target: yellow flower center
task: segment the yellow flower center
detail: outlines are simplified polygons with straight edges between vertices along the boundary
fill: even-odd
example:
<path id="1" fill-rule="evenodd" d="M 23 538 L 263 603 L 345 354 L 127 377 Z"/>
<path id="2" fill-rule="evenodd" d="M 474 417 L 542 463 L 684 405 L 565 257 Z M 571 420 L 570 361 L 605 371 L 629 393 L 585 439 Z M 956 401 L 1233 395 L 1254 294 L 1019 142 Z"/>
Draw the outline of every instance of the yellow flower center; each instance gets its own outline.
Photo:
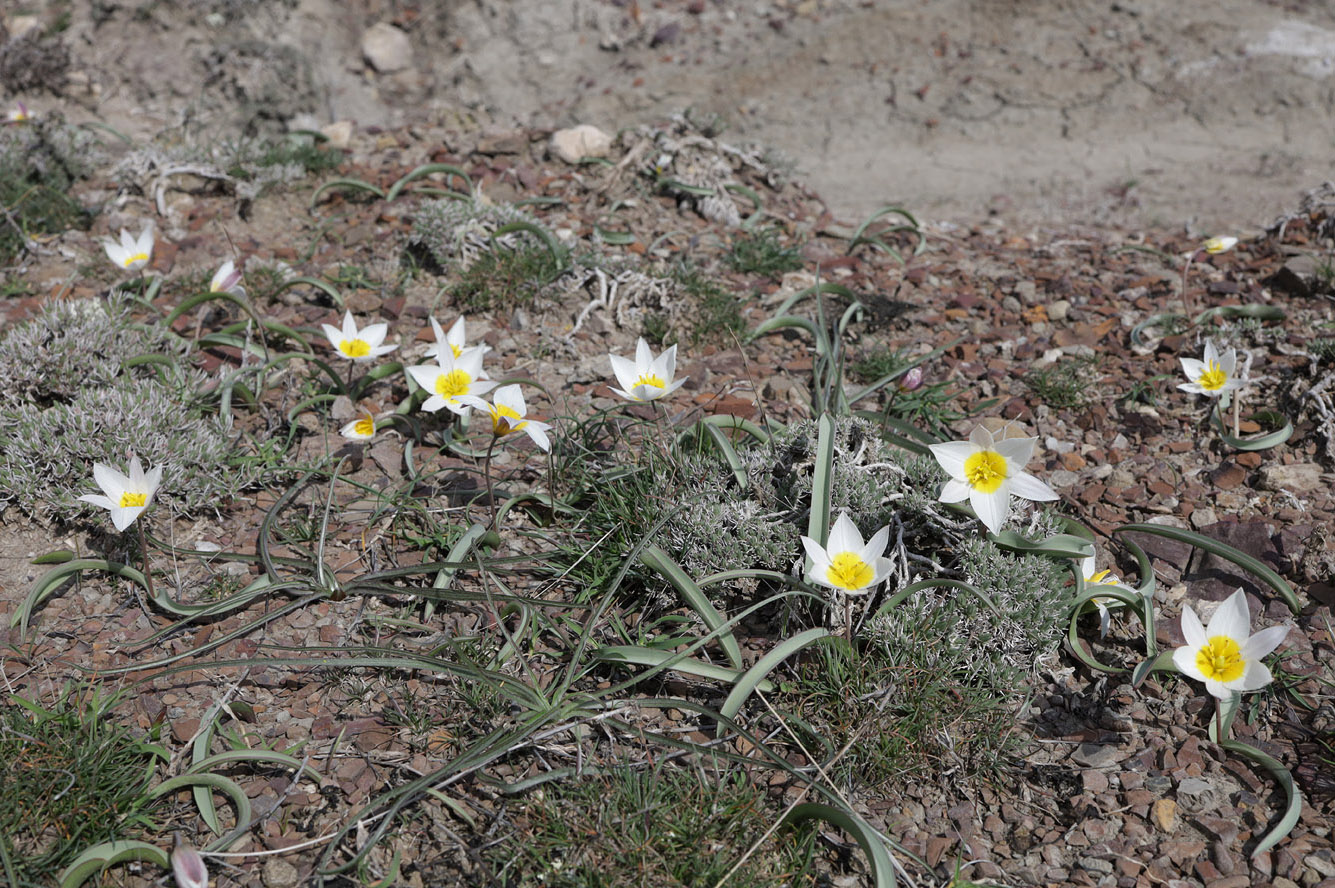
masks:
<path id="1" fill-rule="evenodd" d="M 371 348 L 367 342 L 359 338 L 349 340 L 345 340 L 339 344 L 339 350 L 349 358 L 356 358 L 365 357 L 370 354 Z"/>
<path id="2" fill-rule="evenodd" d="M 119 504 L 121 508 L 143 507 L 146 503 L 147 495 L 141 492 L 123 492 Z"/>
<path id="3" fill-rule="evenodd" d="M 460 369 L 455 369 L 448 373 L 444 373 L 437 377 L 435 388 L 435 393 L 447 399 L 454 398 L 467 393 L 472 381 L 470 375 Z"/>
<path id="4" fill-rule="evenodd" d="M 1222 388 L 1228 380 L 1227 374 L 1222 369 L 1217 361 L 1210 361 L 1206 369 L 1198 379 L 1198 384 L 1204 389 L 1211 391 L 1216 391 Z"/>
<path id="5" fill-rule="evenodd" d="M 1226 251 L 1227 247 L 1225 241 L 1220 237 L 1210 239 L 1205 242 L 1204 247 L 1207 252 L 1211 254 L 1218 254 Z"/>
<path id="6" fill-rule="evenodd" d="M 124 266 L 122 267 L 128 268 L 135 263 L 142 261 L 147 262 L 150 258 L 148 254 L 140 252 L 128 257 L 124 262 Z"/>
<path id="7" fill-rule="evenodd" d="M 666 388 L 666 383 L 658 375 L 651 373 L 640 375 L 633 384 L 632 389 L 641 386 L 651 386 L 661 389 Z"/>
<path id="8" fill-rule="evenodd" d="M 1196 665 L 1203 675 L 1208 679 L 1224 683 L 1230 682 L 1240 678 L 1244 671 L 1245 666 L 1238 643 L 1228 636 L 1215 636 L 1210 638 L 1197 654 Z"/>
<path id="9" fill-rule="evenodd" d="M 985 494 L 995 493 L 1007 477 L 1007 466 L 1005 458 L 999 453 L 989 450 L 981 450 L 966 458 L 964 469 L 966 482 L 973 488 Z"/>
<path id="10" fill-rule="evenodd" d="M 511 407 L 504 405 L 496 405 L 492 410 L 493 432 L 496 437 L 502 437 L 513 431 L 520 430 L 526 423 L 522 421 L 512 422 L 510 420 L 521 420 L 519 414 Z"/>
<path id="11" fill-rule="evenodd" d="M 874 569 L 853 552 L 842 552 L 833 557 L 826 579 L 835 587 L 851 591 L 861 590 L 870 585 L 874 577 Z"/>
<path id="12" fill-rule="evenodd" d="M 358 436 L 369 437 L 374 436 L 375 426 L 373 418 L 368 416 L 364 416 L 355 422 L 353 429 Z"/>
<path id="13" fill-rule="evenodd" d="M 461 355 L 463 350 L 460 346 L 451 343 L 449 344 L 455 358 L 457 358 Z"/>

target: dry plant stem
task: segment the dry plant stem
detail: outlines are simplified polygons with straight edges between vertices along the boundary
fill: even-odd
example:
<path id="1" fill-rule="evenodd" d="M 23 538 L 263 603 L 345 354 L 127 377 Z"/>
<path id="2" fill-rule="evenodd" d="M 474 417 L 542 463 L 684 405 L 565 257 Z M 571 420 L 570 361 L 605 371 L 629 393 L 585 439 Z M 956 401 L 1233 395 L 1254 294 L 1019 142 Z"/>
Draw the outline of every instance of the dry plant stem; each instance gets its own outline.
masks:
<path id="1" fill-rule="evenodd" d="M 144 575 L 146 579 L 146 587 L 150 600 L 155 600 L 155 595 L 152 576 L 152 570 L 150 560 L 146 534 L 143 523 L 141 521 L 138 526 L 141 549 L 141 553 L 144 564 Z"/>
<path id="2" fill-rule="evenodd" d="M 1240 410 L 1241 390 L 1233 392 L 1233 434 L 1235 438 L 1240 437 Z"/>

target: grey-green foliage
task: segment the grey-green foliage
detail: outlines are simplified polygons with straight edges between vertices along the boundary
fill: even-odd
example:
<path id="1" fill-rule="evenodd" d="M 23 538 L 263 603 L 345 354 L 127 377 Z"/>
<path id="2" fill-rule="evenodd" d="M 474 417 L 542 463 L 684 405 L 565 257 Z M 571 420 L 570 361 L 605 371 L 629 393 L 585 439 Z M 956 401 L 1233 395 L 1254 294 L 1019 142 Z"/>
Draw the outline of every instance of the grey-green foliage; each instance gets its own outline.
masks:
<path id="1" fill-rule="evenodd" d="M 417 212 L 408 247 L 442 270 L 454 267 L 465 270 L 484 252 L 493 246 L 492 234 L 505 225 L 518 222 L 539 226 L 538 220 L 530 214 L 507 204 L 494 204 L 475 197 L 463 200 L 439 200 L 426 203 Z M 493 245 L 513 250 L 526 239 L 532 240 L 532 235 L 516 232 L 497 237 Z"/>
<path id="2" fill-rule="evenodd" d="M 788 572 L 802 556 L 800 537 L 806 533 L 818 430 L 814 421 L 800 421 L 776 432 L 770 443 L 742 449 L 739 454 L 748 479 L 746 490 L 739 489 L 730 469 L 710 453 L 688 460 L 682 474 L 690 480 L 680 487 L 676 496 L 660 507 L 673 514 L 663 529 L 671 549 L 689 574 L 697 577 L 725 570 L 751 568 Z M 901 492 L 901 471 L 889 447 L 880 440 L 873 425 L 859 418 L 837 419 L 832 494 L 832 515 L 846 509 L 866 537 L 890 521 Z"/>
<path id="3" fill-rule="evenodd" d="M 208 375 L 190 366 L 187 348 L 158 326 L 135 324 L 125 305 L 114 297 L 107 305 L 95 300 L 53 303 L 38 317 L 13 327 L 0 341 L 0 378 L 13 381 L 0 396 L 0 505 L 16 504 L 37 516 L 80 510 L 92 515 L 97 508 L 76 502 L 79 494 L 99 492 L 92 479 L 92 463 L 99 462 L 124 470 L 132 453 L 147 466 L 164 466 L 163 483 L 157 498 L 172 510 L 190 512 L 215 506 L 253 480 L 253 471 L 231 466 L 233 442 L 197 394 L 209 381 Z M 126 367 L 124 361 L 143 355 L 162 355 L 169 363 Z"/>

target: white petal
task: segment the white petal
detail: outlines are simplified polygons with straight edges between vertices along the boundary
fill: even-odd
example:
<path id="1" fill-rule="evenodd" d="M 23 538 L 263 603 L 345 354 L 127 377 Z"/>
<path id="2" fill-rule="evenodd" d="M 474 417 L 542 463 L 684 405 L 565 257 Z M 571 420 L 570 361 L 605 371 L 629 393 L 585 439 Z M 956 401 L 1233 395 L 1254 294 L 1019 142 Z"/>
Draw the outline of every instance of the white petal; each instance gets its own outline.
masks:
<path id="1" fill-rule="evenodd" d="M 1233 691 L 1224 684 L 1215 680 L 1205 679 L 1204 682 L 1207 692 L 1216 697 L 1222 700 L 1227 700 L 1232 697 Z"/>
<path id="2" fill-rule="evenodd" d="M 874 565 L 874 577 L 872 582 L 868 587 L 876 587 L 885 581 L 894 572 L 894 562 L 891 558 L 879 557 L 873 562 L 867 562 Z"/>
<path id="3" fill-rule="evenodd" d="M 1237 679 L 1227 684 L 1230 689 L 1238 691 L 1252 691 L 1263 687 L 1272 681 L 1273 677 L 1268 667 L 1258 660 L 1249 660 L 1245 662 L 1243 674 Z"/>
<path id="4" fill-rule="evenodd" d="M 93 467 L 94 479 L 110 499 L 118 502 L 123 494 L 130 488 L 131 480 L 120 472 L 108 466 L 96 463 Z"/>
<path id="5" fill-rule="evenodd" d="M 1249 637 L 1250 617 L 1245 594 L 1240 587 L 1236 592 L 1220 604 L 1210 619 L 1206 633 L 1208 637 L 1223 636 L 1233 639 L 1241 647 Z"/>
<path id="6" fill-rule="evenodd" d="M 952 503 L 961 502 L 969 498 L 972 493 L 972 487 L 963 481 L 953 479 L 946 482 L 939 496 L 939 502 Z"/>
<path id="7" fill-rule="evenodd" d="M 1204 349 L 1204 359 L 1202 363 L 1207 366 L 1212 362 L 1217 361 L 1219 356 L 1216 348 L 1212 340 L 1206 339 Z"/>
<path id="8" fill-rule="evenodd" d="M 1242 656 L 1245 661 L 1259 660 L 1274 651 L 1284 639 L 1288 633 L 1289 627 L 1285 625 L 1268 627 L 1249 637 L 1241 650 Z"/>
<path id="9" fill-rule="evenodd" d="M 1060 495 L 1045 483 L 1027 473 L 1019 472 L 1010 476 L 1003 484 L 1008 488 L 1010 493 L 1028 500 L 1038 502 L 1058 500 Z"/>
<path id="10" fill-rule="evenodd" d="M 664 397 L 674 392 L 682 386 L 689 377 L 684 377 L 670 383 L 667 387 L 662 390 L 659 397 Z"/>
<path id="11" fill-rule="evenodd" d="M 445 338 L 450 345 L 455 346 L 462 350 L 466 340 L 466 333 L 465 318 L 461 315 L 452 326 Z"/>
<path id="12" fill-rule="evenodd" d="M 164 466 L 158 466 L 150 469 L 145 478 L 145 491 L 150 502 L 160 485 Z"/>
<path id="13" fill-rule="evenodd" d="M 111 512 L 113 523 L 118 531 L 123 531 L 136 520 L 139 515 L 145 511 L 146 507 L 139 507 L 113 508 Z"/>
<path id="14" fill-rule="evenodd" d="M 1179 358 L 1184 373 L 1190 381 L 1197 381 L 1206 370 L 1206 366 L 1203 361 L 1188 357 Z"/>
<path id="15" fill-rule="evenodd" d="M 1190 605 L 1184 605 L 1181 617 L 1181 628 L 1184 639 L 1188 645 L 1198 650 L 1208 643 L 1208 635 L 1198 616 Z"/>
<path id="16" fill-rule="evenodd" d="M 995 534 L 999 532 L 1009 513 L 1009 495 L 1005 494 L 1004 487 L 995 494 L 986 494 L 976 490 L 970 490 L 969 501 L 977 516 L 991 532 Z"/>
<path id="17" fill-rule="evenodd" d="M 498 387 L 493 398 L 495 405 L 507 407 L 512 410 L 520 417 L 526 416 L 526 407 L 519 383 Z"/>
<path id="18" fill-rule="evenodd" d="M 375 323 L 367 326 L 360 331 L 360 338 L 364 341 L 373 349 L 381 345 L 386 337 L 388 328 L 386 323 Z"/>
<path id="19" fill-rule="evenodd" d="M 807 556 L 816 564 L 823 564 L 827 566 L 832 562 L 826 550 L 810 537 L 802 536 L 801 541 Z"/>
<path id="20" fill-rule="evenodd" d="M 536 421 L 527 421 L 522 424 L 521 430 L 527 434 L 542 451 L 550 451 L 551 447 L 549 438 L 546 432 L 552 427 L 548 424 Z"/>
<path id="21" fill-rule="evenodd" d="M 1097 571 L 1097 561 L 1096 556 L 1092 555 L 1081 560 L 1081 568 L 1082 578 L 1086 580 L 1092 578 Z"/>
<path id="22" fill-rule="evenodd" d="M 842 511 L 829 532 L 826 550 L 832 558 L 841 553 L 850 552 L 860 552 L 863 547 L 863 541 L 860 533 L 846 511 Z"/>
<path id="23" fill-rule="evenodd" d="M 674 344 L 662 353 L 659 357 L 653 364 L 654 371 L 658 373 L 665 382 L 671 382 L 675 374 L 677 345 Z"/>
<path id="24" fill-rule="evenodd" d="M 431 364 L 410 366 L 406 368 L 407 373 L 419 386 L 429 392 L 434 393 L 438 379 L 445 372 L 441 366 Z"/>
<path id="25" fill-rule="evenodd" d="M 322 324 L 323 331 L 330 343 L 337 349 L 339 345 L 344 339 L 342 332 L 338 328 L 328 324 Z"/>
<path id="26" fill-rule="evenodd" d="M 887 546 L 890 532 L 890 528 L 887 524 L 875 532 L 871 538 L 862 549 L 860 556 L 865 563 L 870 564 L 883 556 Z"/>
<path id="27" fill-rule="evenodd" d="M 111 499 L 106 496 L 98 494 L 86 494 L 78 497 L 77 499 L 105 509 L 111 510 L 119 507 Z"/>
<path id="28" fill-rule="evenodd" d="M 954 479 L 963 479 L 965 462 L 969 457 L 978 452 L 978 447 L 971 442 L 956 441 L 930 445 L 929 449 L 943 469 Z"/>
<path id="29" fill-rule="evenodd" d="M 1205 676 L 1196 665 L 1196 661 L 1199 651 L 1199 646 L 1188 645 L 1174 649 L 1172 657 L 1173 663 L 1182 674 L 1199 681 L 1207 681 Z"/>
<path id="30" fill-rule="evenodd" d="M 447 406 L 446 400 L 442 395 L 434 394 L 421 404 L 422 411 L 434 413 Z"/>
<path id="31" fill-rule="evenodd" d="M 637 375 L 645 375 L 651 371 L 653 363 L 653 356 L 650 348 L 645 339 L 642 337 L 637 340 L 636 361 Z"/>
<path id="32" fill-rule="evenodd" d="M 1021 471 L 1032 458 L 1038 439 L 1034 438 L 1012 438 L 995 442 L 993 449 L 1007 460 L 1008 475 Z"/>
<path id="33" fill-rule="evenodd" d="M 635 381 L 639 375 L 634 362 L 616 355 L 609 355 L 612 369 L 618 383 L 625 391 L 633 388 Z"/>
<path id="34" fill-rule="evenodd" d="M 979 425 L 972 430 L 969 440 L 977 450 L 990 450 L 994 449 L 993 443 L 994 439 L 992 433 L 983 426 Z"/>
<path id="35" fill-rule="evenodd" d="M 358 332 L 357 327 L 350 310 L 345 310 L 345 315 L 343 319 L 341 332 L 344 339 L 353 339 L 357 338 Z"/>

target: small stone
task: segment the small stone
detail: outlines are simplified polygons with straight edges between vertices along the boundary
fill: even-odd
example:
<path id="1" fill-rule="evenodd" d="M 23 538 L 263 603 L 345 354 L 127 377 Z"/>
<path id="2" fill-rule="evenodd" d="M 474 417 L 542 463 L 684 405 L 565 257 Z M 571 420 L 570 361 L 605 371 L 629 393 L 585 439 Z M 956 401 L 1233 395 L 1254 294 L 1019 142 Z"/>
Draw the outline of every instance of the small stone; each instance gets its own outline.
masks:
<path id="1" fill-rule="evenodd" d="M 1312 492 L 1328 485 L 1323 484 L 1321 466 L 1311 463 L 1297 463 L 1289 465 L 1265 465 L 1260 470 L 1260 488 L 1277 492 L 1284 490 L 1296 493 Z"/>
<path id="2" fill-rule="evenodd" d="M 1063 321 L 1068 317 L 1071 306 L 1071 304 L 1068 300 L 1060 299 L 1049 304 L 1046 308 L 1048 316 L 1051 321 Z"/>
<path id="3" fill-rule="evenodd" d="M 1151 807 L 1151 815 L 1156 825 L 1165 833 L 1172 833 L 1176 827 L 1176 803 L 1170 799 L 1157 799 Z"/>
<path id="4" fill-rule="evenodd" d="M 1124 757 L 1116 746 L 1091 743 L 1081 743 L 1072 757 L 1076 763 L 1088 768 L 1109 768 L 1121 761 Z"/>
<path id="5" fill-rule="evenodd" d="M 1081 772 L 1082 783 L 1085 790 L 1092 793 L 1100 793 L 1106 791 L 1109 787 L 1109 782 L 1107 777 L 1103 771 L 1094 769 L 1086 769 Z"/>
<path id="6" fill-rule="evenodd" d="M 1183 809 L 1192 812 L 1212 810 L 1220 794 L 1214 785 L 1208 781 L 1200 778 L 1190 777 L 1178 783 L 1177 792 L 1177 800 Z"/>
<path id="7" fill-rule="evenodd" d="M 607 155 L 612 145 L 612 137 L 597 127 L 585 123 L 574 127 L 556 131 L 552 136 L 550 142 L 550 151 L 565 162 L 573 164 L 589 157 L 603 157 Z"/>
<path id="8" fill-rule="evenodd" d="M 325 126 L 320 129 L 321 134 L 325 136 L 329 147 L 337 149 L 344 149 L 348 147 L 354 130 L 354 123 L 350 120 L 340 120 Z"/>
<path id="9" fill-rule="evenodd" d="M 300 873 L 294 865 L 285 860 L 276 857 L 270 859 L 264 864 L 262 872 L 262 880 L 266 888 L 293 888 L 300 883 Z"/>
<path id="10" fill-rule="evenodd" d="M 1114 868 L 1112 862 L 1091 857 L 1080 857 L 1077 862 L 1079 867 L 1089 872 L 1094 872 L 1106 875 L 1112 873 Z"/>
<path id="11" fill-rule="evenodd" d="M 364 60 L 376 71 L 382 73 L 391 73 L 409 68 L 413 63 L 413 49 L 407 34 L 393 25 L 386 22 L 378 22 L 363 33 L 361 43 L 361 49 Z"/>

